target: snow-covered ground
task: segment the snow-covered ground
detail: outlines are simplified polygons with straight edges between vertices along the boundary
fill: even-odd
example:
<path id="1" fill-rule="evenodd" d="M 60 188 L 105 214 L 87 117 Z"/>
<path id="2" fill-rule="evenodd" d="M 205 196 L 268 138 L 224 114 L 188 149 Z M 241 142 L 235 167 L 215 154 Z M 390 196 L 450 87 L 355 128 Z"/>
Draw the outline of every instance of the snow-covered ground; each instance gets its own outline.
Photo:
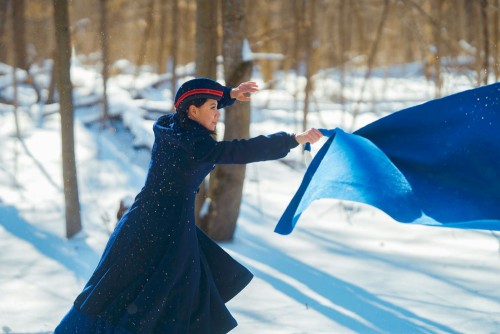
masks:
<path id="1" fill-rule="evenodd" d="M 234 241 L 221 245 L 256 275 L 252 283 L 227 305 L 240 324 L 231 334 L 259 333 L 500 333 L 500 241 L 497 233 L 400 224 L 376 209 L 356 203 L 325 200 L 314 203 L 302 217 L 292 235 L 284 236 L 273 233 L 274 226 L 298 187 L 305 169 L 300 150 L 296 149 L 284 160 L 248 165 L 242 208 Z M 71 241 L 65 239 L 58 113 L 40 117 L 52 107 L 28 107 L 34 100 L 33 92 L 26 86 L 21 90 L 20 99 L 24 109 L 19 112 L 23 145 L 15 137 L 13 109 L 0 104 L 0 290 L 0 333 L 49 333 L 68 309 L 95 267 L 115 221 L 119 200 L 126 196 L 134 196 L 142 186 L 149 161 L 148 149 L 133 149 L 150 145 L 152 120 L 143 120 L 144 108 L 169 110 L 171 102 L 168 90 L 144 89 L 141 94 L 146 99 L 132 100 L 126 88 L 132 84 L 145 86 L 158 78 L 152 75 L 132 80 L 124 74 L 110 81 L 110 102 L 113 113 L 121 113 L 130 130 L 126 130 L 120 122 L 102 129 L 98 124 L 86 125 L 100 111 L 98 106 L 79 107 L 76 116 L 76 152 L 84 232 Z M 331 100 L 340 89 L 335 72 L 318 75 L 310 120 L 311 126 L 350 128 L 352 123 L 344 109 L 358 108 L 361 112 L 356 128 L 390 112 L 431 99 L 434 91 L 413 65 L 374 77 L 359 104 L 342 106 Z M 303 78 L 283 77 L 276 89 L 263 91 L 253 96 L 252 135 L 281 131 L 297 132 L 302 113 L 293 111 L 294 107 L 301 108 L 302 95 L 297 93 L 298 103 L 294 104 L 293 94 L 303 83 Z M 73 79 L 78 88 L 74 95 L 77 103 L 99 93 L 98 75 L 75 64 Z M 344 92 L 349 101 L 357 101 L 363 76 L 349 76 Z M 456 75 L 447 81 L 446 94 L 472 88 L 467 77 Z M 4 88 L 0 92 L 6 98 L 13 92 Z M 4 75 L 0 81 L 0 89 L 7 79 Z"/>

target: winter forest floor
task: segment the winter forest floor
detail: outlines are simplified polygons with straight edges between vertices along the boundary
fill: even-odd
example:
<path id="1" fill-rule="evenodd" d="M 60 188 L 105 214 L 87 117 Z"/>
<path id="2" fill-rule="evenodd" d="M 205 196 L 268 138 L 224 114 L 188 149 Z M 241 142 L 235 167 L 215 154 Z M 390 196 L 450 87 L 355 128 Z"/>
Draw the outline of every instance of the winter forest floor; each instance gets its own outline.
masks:
<path id="1" fill-rule="evenodd" d="M 229 253 L 254 273 L 255 278 L 245 290 L 228 303 L 228 307 L 239 323 L 233 334 L 360 333 L 500 333 L 500 242 L 498 233 L 401 224 L 374 208 L 356 203 L 327 200 L 317 201 L 305 212 L 292 235 L 282 236 L 272 232 L 276 223 L 299 185 L 305 169 L 300 150 L 296 149 L 284 160 L 248 165 L 242 206 L 235 238 L 232 242 L 221 244 Z M 26 106 L 20 114 L 23 144 L 15 137 L 13 111 L 8 105 L 0 105 L 0 290 L 0 333 L 49 333 L 68 309 L 95 267 L 115 221 L 119 200 L 136 194 L 142 186 L 149 161 L 149 149 L 152 121 L 132 114 L 146 104 L 160 106 L 171 97 L 160 91 L 146 91 L 144 100 L 133 100 L 123 88 L 123 79 L 110 82 L 110 102 L 114 112 L 123 114 L 124 123 L 116 121 L 106 128 L 88 122 L 100 109 L 94 105 L 77 109 L 75 126 L 79 184 L 84 232 L 72 240 L 65 240 L 60 152 L 59 119 L 57 113 L 44 117 Z M 430 85 L 416 72 L 406 70 L 374 83 L 364 101 L 379 100 L 359 104 L 361 115 L 356 124 L 356 128 L 388 113 L 432 99 Z M 280 130 L 297 132 L 301 112 L 294 112 L 293 91 L 296 80 L 287 80 L 279 87 L 256 94 L 252 106 L 252 136 Z M 329 94 L 336 92 L 335 78 L 326 76 L 317 82 L 315 107 L 310 119 L 311 126 L 349 128 L 351 123 L 345 107 L 331 101 Z M 85 89 L 96 86 L 94 73 L 77 67 L 72 75 L 79 86 L 75 99 L 83 99 Z M 473 87 L 464 77 L 456 76 L 445 89 L 450 93 Z M 361 81 L 354 77 L 344 92 L 354 97 Z M 27 106 L 32 97 L 26 88 L 20 96 Z M 313 154 L 321 145 L 313 146 Z"/>

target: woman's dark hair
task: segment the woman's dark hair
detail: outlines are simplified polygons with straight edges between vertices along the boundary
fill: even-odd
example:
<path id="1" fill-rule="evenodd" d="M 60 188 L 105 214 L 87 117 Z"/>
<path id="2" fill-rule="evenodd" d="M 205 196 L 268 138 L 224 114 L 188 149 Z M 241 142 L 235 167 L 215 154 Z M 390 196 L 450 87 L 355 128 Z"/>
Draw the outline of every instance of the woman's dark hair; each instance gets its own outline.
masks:
<path id="1" fill-rule="evenodd" d="M 194 105 L 198 108 L 205 104 L 208 99 L 206 98 L 197 98 L 185 102 L 183 101 L 176 109 L 180 122 L 180 123 L 183 128 L 187 128 L 188 126 L 188 110 L 190 105 Z M 214 131 L 210 131 L 210 132 L 213 136 L 217 133 Z"/>
<path id="2" fill-rule="evenodd" d="M 209 99 L 205 98 L 197 98 L 184 102 L 185 101 L 181 102 L 181 103 L 177 109 L 177 111 L 184 111 L 187 115 L 187 111 L 190 105 L 194 105 L 199 108 L 200 107 Z"/>

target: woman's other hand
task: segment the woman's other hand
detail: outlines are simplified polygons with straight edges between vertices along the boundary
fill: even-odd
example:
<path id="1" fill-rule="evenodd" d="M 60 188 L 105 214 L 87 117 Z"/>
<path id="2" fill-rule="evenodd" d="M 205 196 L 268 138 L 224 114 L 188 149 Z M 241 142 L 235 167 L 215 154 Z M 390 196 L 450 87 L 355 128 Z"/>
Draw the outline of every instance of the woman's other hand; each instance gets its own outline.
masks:
<path id="1" fill-rule="evenodd" d="M 250 101 L 251 99 L 250 94 L 253 93 L 257 92 L 259 89 L 256 82 L 243 82 L 237 87 L 232 89 L 230 94 L 232 99 L 235 99 L 239 101 Z"/>
<path id="2" fill-rule="evenodd" d="M 298 143 L 303 145 L 307 143 L 313 144 L 317 142 L 323 135 L 320 131 L 314 128 L 312 128 L 302 133 L 295 135 L 295 138 Z"/>

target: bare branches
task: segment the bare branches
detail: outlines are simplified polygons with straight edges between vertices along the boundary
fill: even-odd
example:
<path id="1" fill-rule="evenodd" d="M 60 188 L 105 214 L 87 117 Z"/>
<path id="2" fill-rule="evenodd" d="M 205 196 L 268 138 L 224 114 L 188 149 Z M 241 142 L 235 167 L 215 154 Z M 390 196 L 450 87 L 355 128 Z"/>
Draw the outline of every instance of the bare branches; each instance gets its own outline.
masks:
<path id="1" fill-rule="evenodd" d="M 359 105 L 362 101 L 367 82 L 371 75 L 373 68 L 375 58 L 382 36 L 383 28 L 386 23 L 389 11 L 389 0 L 385 0 L 384 5 L 379 23 L 377 28 L 377 32 L 368 57 L 367 62 L 367 68 L 361 88 L 360 94 L 356 103 L 355 108 L 352 113 L 352 118 L 351 129 L 354 129 L 356 120 L 359 113 Z"/>

